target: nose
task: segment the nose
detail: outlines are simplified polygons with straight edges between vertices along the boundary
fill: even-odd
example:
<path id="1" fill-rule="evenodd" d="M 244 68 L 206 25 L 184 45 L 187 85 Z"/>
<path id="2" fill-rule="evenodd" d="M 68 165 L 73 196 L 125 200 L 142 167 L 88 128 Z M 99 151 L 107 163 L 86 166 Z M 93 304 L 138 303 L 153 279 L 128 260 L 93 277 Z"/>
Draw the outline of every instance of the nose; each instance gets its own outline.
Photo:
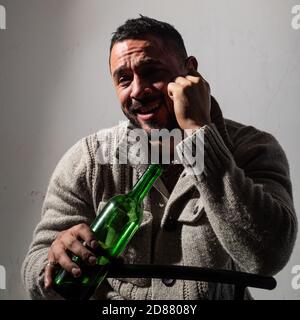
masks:
<path id="1" fill-rule="evenodd" d="M 139 99 L 143 99 L 144 97 L 149 95 L 152 91 L 151 87 L 148 81 L 138 76 L 135 76 L 131 84 L 132 87 L 130 97 L 137 100 Z"/>

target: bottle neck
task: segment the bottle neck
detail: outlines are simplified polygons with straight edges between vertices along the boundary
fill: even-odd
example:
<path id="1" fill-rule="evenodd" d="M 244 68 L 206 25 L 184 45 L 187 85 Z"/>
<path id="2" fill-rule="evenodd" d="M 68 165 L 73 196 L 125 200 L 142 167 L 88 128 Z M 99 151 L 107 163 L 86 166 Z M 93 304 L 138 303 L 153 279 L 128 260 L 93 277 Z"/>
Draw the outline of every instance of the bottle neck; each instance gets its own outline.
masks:
<path id="1" fill-rule="evenodd" d="M 163 170 L 160 164 L 150 164 L 146 171 L 134 186 L 130 193 L 130 196 L 134 198 L 138 203 L 141 203 L 151 187 L 156 180 L 161 174 Z"/>

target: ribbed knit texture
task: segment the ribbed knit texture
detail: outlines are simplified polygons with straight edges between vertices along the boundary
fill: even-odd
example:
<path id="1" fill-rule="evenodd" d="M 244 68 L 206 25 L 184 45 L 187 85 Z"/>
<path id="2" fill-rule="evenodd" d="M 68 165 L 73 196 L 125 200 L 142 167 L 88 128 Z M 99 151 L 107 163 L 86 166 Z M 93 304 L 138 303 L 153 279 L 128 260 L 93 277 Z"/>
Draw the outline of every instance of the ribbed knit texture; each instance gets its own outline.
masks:
<path id="1" fill-rule="evenodd" d="M 186 169 L 192 165 L 187 154 L 183 161 L 185 168 L 167 201 L 159 192 L 159 183 L 144 200 L 144 219 L 140 228 L 124 252 L 124 259 L 132 263 L 149 263 L 187 265 L 223 269 L 236 269 L 266 275 L 274 275 L 284 267 L 288 260 L 293 248 L 297 232 L 297 223 L 293 203 L 288 163 L 283 151 L 274 137 L 255 128 L 224 119 L 216 101 L 212 99 L 212 125 L 203 127 L 187 138 L 178 147 L 179 152 L 184 143 L 189 146 L 190 139 L 204 151 L 204 166 L 200 174 L 192 175 L 186 174 Z M 47 252 L 57 233 L 79 223 L 90 224 L 107 200 L 117 193 L 128 192 L 147 166 L 140 165 L 120 165 L 116 163 L 105 165 L 98 162 L 99 152 L 112 160 L 116 155 L 119 143 L 128 129 L 127 123 L 110 129 L 102 130 L 79 141 L 65 154 L 58 164 L 51 178 L 42 210 L 42 218 L 35 230 L 32 242 L 22 268 L 22 276 L 26 288 L 33 299 L 58 298 L 51 290 L 45 291 L 43 281 L 43 271 L 47 257 Z M 94 298 L 107 299 L 204 299 L 208 297 L 232 299 L 232 288 L 228 286 L 209 286 L 193 281 L 176 281 L 172 287 L 166 287 L 160 279 L 107 279 L 96 293 Z M 153 222 L 155 217 L 161 219 L 161 223 Z M 165 205 L 162 209 L 157 204 L 163 201 Z"/>

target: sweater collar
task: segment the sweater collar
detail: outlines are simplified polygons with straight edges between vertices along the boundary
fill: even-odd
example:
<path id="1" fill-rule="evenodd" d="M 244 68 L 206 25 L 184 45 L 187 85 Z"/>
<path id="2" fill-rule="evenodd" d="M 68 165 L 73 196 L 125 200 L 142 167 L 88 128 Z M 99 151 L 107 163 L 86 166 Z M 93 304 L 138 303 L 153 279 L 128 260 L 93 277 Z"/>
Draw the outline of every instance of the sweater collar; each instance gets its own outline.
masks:
<path id="1" fill-rule="evenodd" d="M 146 133 L 143 129 L 138 128 L 133 124 L 127 120 L 123 126 L 122 124 L 121 137 L 118 141 L 117 146 L 114 152 L 114 156 L 121 163 L 126 163 L 135 168 L 139 167 L 139 170 L 145 171 L 148 166 L 149 160 L 146 156 L 149 153 L 143 152 L 148 146 L 148 137 Z M 211 117 L 212 123 L 214 123 L 224 142 L 228 149 L 232 152 L 232 142 L 228 133 L 223 115 L 218 103 L 215 98 L 211 95 Z M 139 141 L 137 141 L 137 134 L 139 137 Z"/>
<path id="2" fill-rule="evenodd" d="M 120 163 L 120 159 L 122 159 L 121 163 L 125 163 L 134 168 L 138 174 L 136 176 L 141 176 L 146 170 L 149 165 L 148 160 L 142 152 L 143 146 L 148 145 L 148 137 L 144 130 L 140 129 L 133 125 L 130 121 L 126 121 L 121 127 L 121 137 L 116 145 L 117 146 L 114 152 L 114 156 Z M 173 202 L 189 190 L 195 185 L 195 179 L 191 179 L 187 174 L 185 177 L 183 172 L 177 182 L 171 195 L 165 192 L 166 188 L 164 187 L 161 179 L 159 178 L 155 181 L 154 186 L 160 193 L 167 197 L 171 196 L 170 200 Z M 224 142 L 228 149 L 232 152 L 232 142 L 228 133 L 223 115 L 218 103 L 215 98 L 211 95 L 211 117 L 212 123 L 214 123 Z M 137 143 L 136 134 L 137 131 L 140 139 L 145 140 Z M 138 155 L 139 161 L 135 161 Z"/>

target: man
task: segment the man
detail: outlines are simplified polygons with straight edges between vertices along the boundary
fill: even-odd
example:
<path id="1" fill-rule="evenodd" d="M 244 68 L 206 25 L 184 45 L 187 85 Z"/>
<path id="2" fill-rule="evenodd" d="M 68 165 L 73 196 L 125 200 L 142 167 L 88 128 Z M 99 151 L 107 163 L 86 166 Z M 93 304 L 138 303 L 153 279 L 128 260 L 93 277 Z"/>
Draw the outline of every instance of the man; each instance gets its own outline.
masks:
<path id="1" fill-rule="evenodd" d="M 123 256 L 124 260 L 131 263 L 186 265 L 222 269 L 238 270 L 265 275 L 274 275 L 284 267 L 290 256 L 295 240 L 297 228 L 287 159 L 278 142 L 269 134 L 233 121 L 225 120 L 217 103 L 210 93 L 209 85 L 198 72 L 196 58 L 187 55 L 181 35 L 169 24 L 142 16 L 137 19 L 129 20 L 113 34 L 110 51 L 110 71 L 121 107 L 129 122 L 107 130 L 102 130 L 81 140 L 64 155 L 53 173 L 43 207 L 43 216 L 34 233 L 34 238 L 22 268 L 24 284 L 33 298 L 58 298 L 50 288 L 56 263 L 77 277 L 81 275 L 81 270 L 67 255 L 66 250 L 70 250 L 88 263 L 95 264 L 96 258 L 83 243 L 83 241 L 93 248 L 98 244 L 88 226 L 108 200 L 117 193 L 126 193 L 144 170 L 142 165 L 130 163 L 123 165 L 112 162 L 125 132 L 134 128 L 142 128 L 149 134 L 152 129 L 178 129 L 187 132 L 187 136 L 176 148 L 178 152 L 192 141 L 201 145 L 204 135 L 204 167 L 191 175 L 191 150 L 187 149 L 181 164 L 170 164 L 144 201 L 144 219 L 140 228 L 128 246 Z M 94 296 L 104 299 L 232 299 L 232 292 L 229 286 L 213 286 L 202 282 L 165 279 L 106 279 Z M 96 158 L 99 151 L 108 155 L 110 165 L 101 164 Z"/>

